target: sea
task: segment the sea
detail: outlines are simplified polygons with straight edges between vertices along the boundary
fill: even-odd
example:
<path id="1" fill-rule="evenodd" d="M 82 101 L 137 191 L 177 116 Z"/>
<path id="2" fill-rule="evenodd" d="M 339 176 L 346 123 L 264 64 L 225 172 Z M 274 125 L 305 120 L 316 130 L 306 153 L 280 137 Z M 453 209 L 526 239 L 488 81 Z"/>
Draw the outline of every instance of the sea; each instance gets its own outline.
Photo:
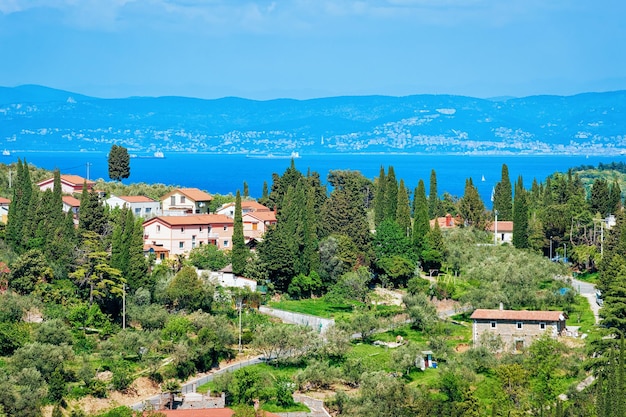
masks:
<path id="1" fill-rule="evenodd" d="M 398 154 L 301 154 L 299 158 L 293 160 L 297 169 L 304 174 L 317 171 L 325 183 L 330 170 L 354 170 L 373 180 L 379 176 L 381 166 L 387 170 L 392 165 L 398 182 L 402 178 L 411 193 L 422 178 L 428 192 L 431 169 L 436 170 L 439 195 L 446 192 L 459 197 L 463 195 L 466 178 L 471 178 L 487 207 L 491 207 L 490 200 L 492 189 L 501 177 L 502 164 L 507 165 L 512 184 L 521 174 L 525 186 L 529 188 L 534 178 L 541 182 L 554 172 L 566 172 L 570 168 L 582 165 L 596 166 L 601 162 L 605 163 L 626 161 L 626 156 L 544 155 L 497 156 Z M 273 172 L 282 175 L 291 163 L 291 158 L 253 158 L 238 154 L 225 154 L 166 152 L 163 158 L 139 157 L 130 159 L 130 177 L 121 182 L 127 184 L 140 182 L 199 188 L 213 194 L 235 194 L 237 190 L 243 191 L 243 184 L 247 182 L 250 197 L 261 197 L 264 181 L 271 187 Z M 93 180 L 102 178 L 109 181 L 107 152 L 72 152 L 16 151 L 7 156 L 0 156 L 0 163 L 9 164 L 20 159 L 38 167 L 52 170 L 58 168 L 64 174 L 74 174 Z"/>

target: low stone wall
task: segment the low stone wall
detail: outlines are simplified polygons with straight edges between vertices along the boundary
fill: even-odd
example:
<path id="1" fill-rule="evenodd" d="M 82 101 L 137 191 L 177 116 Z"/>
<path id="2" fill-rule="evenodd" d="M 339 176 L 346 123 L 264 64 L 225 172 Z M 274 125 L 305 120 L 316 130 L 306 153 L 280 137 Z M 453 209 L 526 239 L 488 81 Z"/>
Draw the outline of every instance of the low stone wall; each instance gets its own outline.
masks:
<path id="1" fill-rule="evenodd" d="M 283 321 L 289 323 L 307 326 L 314 329 L 320 333 L 324 333 L 328 328 L 335 323 L 334 319 L 327 319 L 315 316 L 276 309 L 265 306 L 261 306 L 259 310 L 261 313 L 273 316 L 279 318 Z"/>

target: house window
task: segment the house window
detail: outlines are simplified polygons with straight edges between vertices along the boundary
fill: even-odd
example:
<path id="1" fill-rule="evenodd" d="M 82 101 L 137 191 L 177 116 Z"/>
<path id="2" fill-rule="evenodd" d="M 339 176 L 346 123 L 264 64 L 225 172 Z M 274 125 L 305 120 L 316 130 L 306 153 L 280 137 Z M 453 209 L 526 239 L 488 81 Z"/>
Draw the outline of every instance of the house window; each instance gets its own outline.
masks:
<path id="1" fill-rule="evenodd" d="M 140 215 L 141 213 L 141 208 L 135 208 L 135 215 Z"/>
<path id="2" fill-rule="evenodd" d="M 203 227 L 201 226 L 199 226 L 199 231 L 202 232 L 203 231 Z"/>
<path id="3" fill-rule="evenodd" d="M 520 351 L 523 350 L 524 346 L 524 340 L 522 339 L 517 339 L 519 340 L 515 340 L 515 349 L 516 351 Z"/>
<path id="4" fill-rule="evenodd" d="M 542 322 L 538 324 L 540 325 L 539 326 L 541 330 L 545 330 L 546 328 L 546 323 Z"/>
<path id="5" fill-rule="evenodd" d="M 228 240 L 224 240 L 223 243 L 223 247 L 227 247 L 229 246 L 229 242 Z"/>
<path id="6" fill-rule="evenodd" d="M 159 233 L 161 229 L 160 226 L 161 225 L 156 225 L 156 232 Z"/>
<path id="7" fill-rule="evenodd" d="M 490 323 L 490 327 L 493 329 L 497 328 L 497 322 L 495 321 L 491 321 Z"/>
<path id="8" fill-rule="evenodd" d="M 184 227 L 181 227 L 181 231 L 180 229 L 181 233 L 184 232 Z"/>
<path id="9" fill-rule="evenodd" d="M 176 204 L 175 200 L 175 196 L 171 196 L 170 199 L 170 204 L 171 206 L 175 206 Z"/>
<path id="10" fill-rule="evenodd" d="M 228 226 L 224 226 L 223 229 L 225 231 L 229 230 L 228 229 Z"/>
<path id="11" fill-rule="evenodd" d="M 179 248 L 182 249 L 184 248 L 184 243 L 185 242 L 181 241 L 179 243 Z"/>
<path id="12" fill-rule="evenodd" d="M 182 204 L 186 203 L 186 199 L 185 196 L 180 196 L 180 203 Z"/>
<path id="13" fill-rule="evenodd" d="M 152 213 L 151 212 L 151 208 L 150 207 L 146 207 L 145 209 L 145 213 L 148 214 Z"/>
<path id="14" fill-rule="evenodd" d="M 516 329 L 521 330 L 523 327 L 523 323 L 521 322 L 517 322 L 516 325 Z"/>
<path id="15" fill-rule="evenodd" d="M 166 254 L 162 253 L 159 255 L 160 260 L 164 260 L 165 259 L 165 255 Z"/>
<path id="16" fill-rule="evenodd" d="M 255 231 L 258 229 L 258 225 L 257 223 L 253 223 L 252 226 L 252 230 Z"/>

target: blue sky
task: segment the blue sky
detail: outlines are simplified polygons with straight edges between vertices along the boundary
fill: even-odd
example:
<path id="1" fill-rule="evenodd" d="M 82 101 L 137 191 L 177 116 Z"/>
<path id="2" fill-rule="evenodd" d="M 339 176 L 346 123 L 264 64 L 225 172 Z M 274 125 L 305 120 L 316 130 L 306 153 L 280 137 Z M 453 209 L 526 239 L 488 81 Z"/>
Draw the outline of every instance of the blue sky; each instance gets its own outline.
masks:
<path id="1" fill-rule="evenodd" d="M 259 0 L 0 0 L 0 85 L 39 84 L 99 97 L 112 97 L 176 95 L 209 98 L 236 96 L 257 99 L 288 97 L 301 99 L 342 95 L 366 95 L 455 94 L 483 97 L 547 94 L 571 95 L 582 92 L 626 89 L 626 1 L 617 0 Z"/>

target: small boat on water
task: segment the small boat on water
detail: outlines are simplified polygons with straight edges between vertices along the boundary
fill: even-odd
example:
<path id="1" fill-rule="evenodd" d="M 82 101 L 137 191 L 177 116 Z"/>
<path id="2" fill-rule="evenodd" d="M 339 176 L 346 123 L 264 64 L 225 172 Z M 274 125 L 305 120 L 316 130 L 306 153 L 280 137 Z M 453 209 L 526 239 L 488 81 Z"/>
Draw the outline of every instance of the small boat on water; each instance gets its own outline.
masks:
<path id="1" fill-rule="evenodd" d="M 485 177 L 486 176 L 482 175 L 481 181 L 484 182 L 486 181 Z"/>
<path id="2" fill-rule="evenodd" d="M 164 153 L 161 151 L 158 151 L 154 152 L 153 156 L 155 157 L 153 158 L 164 158 Z"/>
<path id="3" fill-rule="evenodd" d="M 11 154 L 9 150 L 5 149 L 2 151 L 2 155 L 5 156 L 10 156 Z"/>

